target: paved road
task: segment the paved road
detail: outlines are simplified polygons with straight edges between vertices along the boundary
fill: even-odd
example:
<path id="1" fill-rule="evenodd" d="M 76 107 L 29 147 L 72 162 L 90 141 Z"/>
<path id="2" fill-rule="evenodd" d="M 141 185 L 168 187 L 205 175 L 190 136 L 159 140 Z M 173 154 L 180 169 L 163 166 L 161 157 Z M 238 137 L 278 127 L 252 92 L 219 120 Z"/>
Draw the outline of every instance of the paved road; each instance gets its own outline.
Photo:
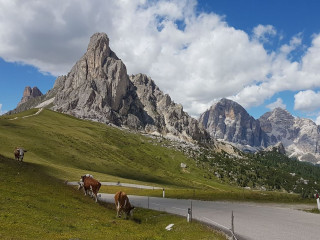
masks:
<path id="1" fill-rule="evenodd" d="M 246 203 L 224 202 L 200 201 L 192 200 L 193 218 L 207 223 L 226 231 L 231 228 L 231 212 L 233 209 L 234 217 L 234 226 L 236 235 L 238 239 L 260 240 L 312 240 L 320 239 L 320 215 L 309 213 L 286 206 L 280 205 Z M 149 197 L 149 205 L 150 209 L 165 211 L 183 216 L 187 216 L 187 209 L 190 208 L 191 200 L 183 200 L 163 198 L 159 198 Z M 148 208 L 148 197 L 138 196 L 129 196 L 130 202 L 137 207 Z M 99 200 L 101 201 L 113 203 L 114 194 L 99 194 Z"/>
<path id="2" fill-rule="evenodd" d="M 99 182 L 104 186 L 119 186 L 135 188 L 146 189 L 163 189 L 159 187 L 158 187 L 142 185 L 134 184 L 125 183 L 111 182 Z M 72 181 L 70 182 L 66 182 L 67 185 L 76 186 L 80 185 L 79 184 L 78 182 Z"/>

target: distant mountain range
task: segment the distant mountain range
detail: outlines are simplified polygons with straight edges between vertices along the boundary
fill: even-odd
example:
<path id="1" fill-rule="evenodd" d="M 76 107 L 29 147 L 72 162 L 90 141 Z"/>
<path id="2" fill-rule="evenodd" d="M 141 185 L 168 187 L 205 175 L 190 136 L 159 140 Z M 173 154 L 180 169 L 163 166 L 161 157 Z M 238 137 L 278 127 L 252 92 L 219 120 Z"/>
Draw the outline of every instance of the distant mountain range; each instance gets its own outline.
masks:
<path id="1" fill-rule="evenodd" d="M 209 142 L 213 139 L 217 139 L 232 143 L 237 147 L 243 150 L 255 151 L 282 143 L 287 153 L 291 156 L 297 157 L 301 160 L 315 163 L 320 161 L 319 149 L 318 145 L 320 128 L 312 120 L 296 118 L 285 110 L 278 108 L 263 115 L 257 120 L 250 116 L 245 109 L 236 102 L 226 99 L 222 99 L 201 115 L 199 121 L 188 115 L 183 109 L 182 105 L 174 103 L 168 94 L 164 94 L 150 77 L 142 74 L 128 76 L 125 65 L 109 47 L 109 39 L 105 33 L 96 33 L 91 38 L 86 53 L 76 63 L 67 75 L 58 77 L 55 82 L 54 87 L 44 95 L 36 88 L 27 87 L 21 101 L 16 108 L 7 114 L 20 112 L 35 107 L 47 107 L 56 111 L 72 115 L 79 118 L 92 120 L 143 131 L 152 134 L 161 135 L 172 139 L 193 142 Z"/>
<path id="2" fill-rule="evenodd" d="M 253 151 L 272 146 L 282 143 L 288 156 L 297 158 L 302 161 L 306 161 L 316 163 L 320 161 L 319 147 L 320 133 L 320 126 L 318 126 L 310 119 L 297 118 L 293 116 L 287 111 L 281 108 L 277 108 L 270 112 L 265 113 L 257 120 L 250 116 L 244 108 L 236 102 L 227 99 L 223 99 L 216 103 L 208 110 L 203 113 L 200 117 L 200 122 L 214 139 L 218 139 L 232 143 L 239 148 L 243 150 L 249 150 Z"/>

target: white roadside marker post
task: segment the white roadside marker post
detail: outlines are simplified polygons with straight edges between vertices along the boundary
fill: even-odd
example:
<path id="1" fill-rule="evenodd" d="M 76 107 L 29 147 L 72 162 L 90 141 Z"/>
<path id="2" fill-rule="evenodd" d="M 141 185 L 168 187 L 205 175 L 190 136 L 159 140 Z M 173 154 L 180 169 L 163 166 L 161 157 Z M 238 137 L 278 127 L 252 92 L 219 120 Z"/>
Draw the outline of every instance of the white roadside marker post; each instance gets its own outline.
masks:
<path id="1" fill-rule="evenodd" d="M 317 206 L 318 210 L 320 210 L 320 205 L 319 194 L 318 193 L 316 194 Z"/>
<path id="2" fill-rule="evenodd" d="M 188 208 L 187 221 L 187 222 L 191 222 L 191 216 L 192 212 L 191 214 L 191 208 Z"/>
<path id="3" fill-rule="evenodd" d="M 165 189 L 163 187 L 163 198 L 165 198 Z"/>

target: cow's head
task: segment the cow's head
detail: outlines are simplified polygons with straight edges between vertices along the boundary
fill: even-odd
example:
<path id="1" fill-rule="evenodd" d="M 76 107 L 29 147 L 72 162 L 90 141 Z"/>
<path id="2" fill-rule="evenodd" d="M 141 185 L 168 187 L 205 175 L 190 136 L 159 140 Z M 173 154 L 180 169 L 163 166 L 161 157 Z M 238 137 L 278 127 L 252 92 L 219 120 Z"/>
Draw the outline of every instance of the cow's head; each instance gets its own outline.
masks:
<path id="1" fill-rule="evenodd" d="M 81 178 L 80 181 L 78 183 L 79 187 L 78 185 L 78 190 L 82 189 L 83 188 L 83 184 L 84 184 Z"/>
<path id="2" fill-rule="evenodd" d="M 132 216 L 133 216 L 133 210 L 136 208 L 134 206 L 130 206 L 127 210 L 126 213 L 127 215 Z"/>

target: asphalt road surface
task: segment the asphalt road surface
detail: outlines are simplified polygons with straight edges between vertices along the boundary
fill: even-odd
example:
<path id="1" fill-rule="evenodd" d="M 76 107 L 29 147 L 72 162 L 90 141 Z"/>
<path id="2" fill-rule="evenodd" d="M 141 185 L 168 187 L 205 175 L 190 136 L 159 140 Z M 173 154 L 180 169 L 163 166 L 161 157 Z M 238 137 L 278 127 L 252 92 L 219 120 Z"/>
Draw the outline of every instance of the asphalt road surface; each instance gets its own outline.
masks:
<path id="1" fill-rule="evenodd" d="M 214 226 L 227 233 L 230 232 L 231 224 L 231 213 L 233 210 L 234 218 L 234 228 L 237 239 L 262 240 L 313 240 L 320 239 L 320 215 L 305 212 L 296 209 L 300 207 L 294 206 L 267 204 L 244 203 L 234 202 L 204 201 L 192 200 L 192 214 L 193 218 Z M 191 208 L 191 200 L 185 200 L 164 198 L 160 198 L 140 196 L 129 196 L 130 201 L 135 207 L 148 208 L 163 211 L 187 217 L 188 208 Z M 114 194 L 103 194 L 99 194 L 99 201 L 114 203 Z"/>
<path id="2" fill-rule="evenodd" d="M 161 189 L 163 188 L 157 187 L 144 185 L 134 184 L 125 183 L 115 182 L 100 182 L 102 186 L 120 186 L 133 188 L 148 189 L 152 190 L 157 189 Z M 78 182 L 74 181 L 68 182 L 67 180 L 66 184 L 72 186 L 78 186 L 79 184 Z"/>

